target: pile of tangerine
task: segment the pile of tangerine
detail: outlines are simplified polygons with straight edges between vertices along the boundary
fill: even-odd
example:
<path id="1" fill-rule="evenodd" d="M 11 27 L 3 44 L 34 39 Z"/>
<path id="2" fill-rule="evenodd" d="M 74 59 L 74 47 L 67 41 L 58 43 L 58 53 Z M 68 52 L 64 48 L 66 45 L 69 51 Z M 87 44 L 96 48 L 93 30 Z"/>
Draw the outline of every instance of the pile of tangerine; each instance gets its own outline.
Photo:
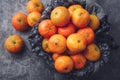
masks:
<path id="1" fill-rule="evenodd" d="M 44 37 L 43 41 L 42 42 L 42 49 L 48 53 L 52 54 L 52 58 L 54 62 L 54 66 L 57 72 L 58 71 L 60 73 L 68 73 L 72 71 L 74 67 L 74 69 L 80 69 L 84 68 L 87 60 L 94 62 L 98 60 L 100 57 L 100 51 L 99 47 L 95 44 L 94 39 L 95 39 L 95 35 L 94 31 L 97 29 L 98 29 L 100 23 L 99 19 L 96 15 L 92 14 L 91 14 L 80 5 L 78 4 L 74 4 L 67 8 L 63 6 L 59 6 L 53 9 L 50 15 L 50 19 L 48 19 L 41 21 L 38 27 L 39 34 Z"/>

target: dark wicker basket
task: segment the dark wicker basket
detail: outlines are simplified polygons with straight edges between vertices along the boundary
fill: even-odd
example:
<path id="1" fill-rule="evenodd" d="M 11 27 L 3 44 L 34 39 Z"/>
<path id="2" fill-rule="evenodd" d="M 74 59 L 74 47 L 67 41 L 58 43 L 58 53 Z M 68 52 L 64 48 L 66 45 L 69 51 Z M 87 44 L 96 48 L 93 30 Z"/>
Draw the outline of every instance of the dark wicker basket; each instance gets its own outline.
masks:
<path id="1" fill-rule="evenodd" d="M 39 22 L 31 31 L 31 35 L 29 37 L 29 41 L 31 45 L 32 49 L 32 52 L 36 53 L 36 54 L 42 58 L 50 70 L 54 75 L 53 80 L 72 80 L 85 79 L 87 78 L 94 73 L 102 66 L 106 63 L 107 63 L 108 59 L 108 58 L 110 54 L 111 49 L 114 49 L 118 47 L 115 43 L 113 39 L 109 34 L 110 26 L 107 20 L 107 17 L 104 12 L 101 6 L 96 3 L 91 2 L 92 0 L 91 1 L 87 0 L 88 1 L 84 0 L 51 0 L 47 5 L 47 6 L 44 11 L 43 10 L 42 16 Z M 43 38 L 38 32 L 38 25 L 41 21 L 45 19 L 49 19 L 50 14 L 52 9 L 56 7 L 56 6 L 60 6 L 61 5 L 67 7 L 72 4 L 79 4 L 81 5 L 91 13 L 97 15 L 99 17 L 100 21 L 100 28 L 95 31 L 96 37 L 95 42 L 96 40 L 96 44 L 100 47 L 101 53 L 101 57 L 97 62 L 93 62 L 87 61 L 87 65 L 81 70 L 74 70 L 70 73 L 66 74 L 61 74 L 56 72 L 54 68 L 53 62 L 51 57 L 52 56 L 43 51 L 42 47 L 41 46 L 41 42 Z"/>

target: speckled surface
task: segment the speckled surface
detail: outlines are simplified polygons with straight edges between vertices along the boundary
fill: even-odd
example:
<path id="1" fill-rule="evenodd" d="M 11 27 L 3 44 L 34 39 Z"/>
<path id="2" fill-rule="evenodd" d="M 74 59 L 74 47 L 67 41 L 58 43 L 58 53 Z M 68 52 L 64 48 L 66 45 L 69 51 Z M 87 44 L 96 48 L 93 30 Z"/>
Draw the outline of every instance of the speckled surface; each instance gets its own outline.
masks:
<path id="1" fill-rule="evenodd" d="M 42 60 L 33 53 L 31 51 L 29 43 L 27 38 L 30 33 L 30 29 L 26 32 L 19 32 L 14 29 L 13 28 L 11 24 L 11 18 L 14 13 L 19 12 L 23 12 L 27 14 L 25 7 L 28 0 L 0 0 L 0 44 L 0 80 L 53 80 L 52 75 L 53 74 L 49 72 L 49 70 L 45 65 Z M 120 80 L 120 59 L 120 53 L 119 55 L 120 49 L 113 51 L 107 64 L 102 67 L 94 76 L 90 77 L 90 80 Z M 118 35 L 120 30 L 120 26 L 119 28 L 120 22 L 120 10 L 119 12 L 120 6 L 120 0 L 96 0 L 104 9 L 107 15 L 108 13 L 109 17 L 110 18 L 108 18 L 112 28 L 111 33 L 114 37 L 118 44 L 120 44 L 119 39 L 120 39 L 120 35 Z M 24 40 L 25 44 L 25 48 L 22 54 L 14 55 L 9 54 L 4 48 L 4 42 L 7 37 L 13 34 L 17 34 L 21 35 Z M 50 0 L 42 0 L 44 4 L 48 2 Z"/>

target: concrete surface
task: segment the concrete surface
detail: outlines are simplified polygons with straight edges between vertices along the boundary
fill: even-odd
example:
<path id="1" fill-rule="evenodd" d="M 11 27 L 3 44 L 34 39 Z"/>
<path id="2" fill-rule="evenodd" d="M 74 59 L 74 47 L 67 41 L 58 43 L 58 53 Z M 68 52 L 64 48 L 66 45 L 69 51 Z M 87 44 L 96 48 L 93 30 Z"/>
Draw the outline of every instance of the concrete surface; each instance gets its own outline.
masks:
<path id="1" fill-rule="evenodd" d="M 28 0 L 0 0 L 0 80 L 53 80 L 52 73 L 50 73 L 49 69 L 48 69 L 43 65 L 45 65 L 40 58 L 30 51 L 30 46 L 28 41 L 27 38 L 30 33 L 30 29 L 26 32 L 21 32 L 14 30 L 11 24 L 11 18 L 14 13 L 18 12 L 22 12 L 27 13 L 26 8 L 25 10 L 26 2 L 27 4 Z M 120 48 L 119 50 L 113 51 L 112 52 L 109 60 L 107 64 L 97 72 L 94 76 L 90 77 L 90 80 L 120 80 Z M 120 40 L 119 42 L 120 36 L 120 15 L 120 0 L 96 0 L 104 9 L 107 15 L 108 13 L 109 17 L 109 22 L 111 23 L 111 27 L 112 27 L 111 33 L 114 37 L 118 44 L 120 44 Z M 22 54 L 15 55 L 11 55 L 10 53 L 5 50 L 4 46 L 4 42 L 6 38 L 13 34 L 17 34 L 21 35 L 25 42 L 26 47 L 22 53 Z M 42 0 L 44 4 L 50 1 L 48 0 Z"/>

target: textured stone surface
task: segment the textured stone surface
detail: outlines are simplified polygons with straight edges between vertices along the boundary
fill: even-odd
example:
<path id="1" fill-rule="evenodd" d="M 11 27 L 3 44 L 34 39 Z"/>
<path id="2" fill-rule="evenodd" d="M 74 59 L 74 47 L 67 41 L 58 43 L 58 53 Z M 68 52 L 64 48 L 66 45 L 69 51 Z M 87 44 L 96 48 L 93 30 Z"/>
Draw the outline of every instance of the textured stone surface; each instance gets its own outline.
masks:
<path id="1" fill-rule="evenodd" d="M 109 16 L 108 19 L 111 24 L 111 32 L 110 32 L 112 36 L 114 36 L 115 39 L 118 44 L 120 45 L 120 40 L 119 42 L 120 38 L 120 34 L 119 36 L 120 32 L 120 13 L 119 15 L 120 11 L 120 7 L 119 3 L 120 5 L 120 0 L 96 0 L 96 2 L 97 2 L 101 5 L 108 16 Z M 90 80 L 120 80 L 120 49 L 119 49 L 115 51 L 112 51 L 112 53 L 107 64 L 99 70 L 99 72 L 93 76 L 92 76 Z"/>
<path id="2" fill-rule="evenodd" d="M 48 68 L 45 67 L 47 66 L 43 66 L 44 64 L 40 58 L 30 51 L 30 46 L 28 41 L 27 38 L 30 32 L 30 30 L 29 30 L 26 32 L 19 32 L 12 28 L 11 22 L 11 18 L 14 13 L 19 12 L 23 12 L 27 14 L 25 7 L 28 0 L 0 0 L 0 44 L 0 80 L 53 80 L 52 75 L 52 73 L 50 73 Z M 120 54 L 119 53 L 120 49 L 116 51 L 113 51 L 109 60 L 107 64 L 97 73 L 93 76 L 92 76 L 90 80 L 94 80 L 92 79 L 99 80 L 120 80 L 120 68 L 119 70 L 120 64 L 120 57 L 119 59 Z M 112 29 L 111 32 L 112 35 L 115 36 L 116 41 L 120 44 L 119 40 L 120 38 L 119 33 L 120 29 L 119 24 L 120 26 L 120 13 L 119 9 L 120 7 L 120 0 L 97 0 L 98 3 L 103 6 L 103 7 L 105 11 L 109 16 L 109 21 L 111 24 Z M 22 36 L 25 42 L 25 48 L 22 54 L 16 55 L 12 55 L 4 49 L 4 42 L 7 37 L 12 34 L 18 34 Z M 48 2 L 50 0 L 41 0 L 45 3 L 44 4 Z M 56 77 L 57 73 L 55 76 Z"/>

